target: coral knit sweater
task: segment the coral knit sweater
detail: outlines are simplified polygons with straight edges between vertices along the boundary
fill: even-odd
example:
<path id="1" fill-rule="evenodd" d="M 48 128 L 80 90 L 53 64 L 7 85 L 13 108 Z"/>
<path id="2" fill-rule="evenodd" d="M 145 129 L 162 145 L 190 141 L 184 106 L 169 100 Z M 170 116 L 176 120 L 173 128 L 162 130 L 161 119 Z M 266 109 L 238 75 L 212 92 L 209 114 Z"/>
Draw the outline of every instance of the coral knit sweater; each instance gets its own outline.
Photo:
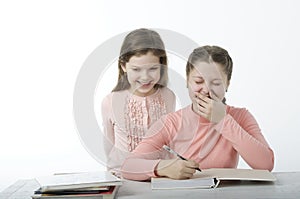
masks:
<path id="1" fill-rule="evenodd" d="M 274 155 L 272 150 L 265 139 L 255 119 L 247 109 L 243 108 L 237 108 L 230 106 L 226 106 L 226 116 L 218 124 L 214 124 L 192 111 L 192 106 L 190 105 L 180 110 L 166 115 L 152 125 L 147 134 L 130 156 L 124 162 L 122 166 L 122 177 L 134 180 L 147 180 L 152 177 L 155 177 L 155 169 L 160 160 L 174 158 L 169 153 L 162 149 L 162 145 L 167 145 L 185 158 L 194 160 L 199 163 L 201 169 L 212 168 L 236 168 L 238 163 L 239 155 L 247 162 L 249 166 L 255 169 L 266 169 L 272 171 L 274 164 Z"/>

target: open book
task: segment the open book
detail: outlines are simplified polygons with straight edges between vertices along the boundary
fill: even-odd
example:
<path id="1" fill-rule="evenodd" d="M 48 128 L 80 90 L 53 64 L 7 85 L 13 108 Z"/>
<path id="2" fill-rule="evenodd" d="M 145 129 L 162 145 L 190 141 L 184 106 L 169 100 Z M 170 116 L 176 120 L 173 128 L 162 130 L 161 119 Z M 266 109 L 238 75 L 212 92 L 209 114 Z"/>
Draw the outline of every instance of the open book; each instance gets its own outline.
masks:
<path id="1" fill-rule="evenodd" d="M 152 189 L 177 189 L 200 188 L 216 188 L 222 180 L 236 180 L 259 181 L 275 181 L 276 179 L 271 172 L 267 170 L 245 169 L 220 168 L 219 168 L 215 168 L 211 169 L 203 169 L 202 172 L 196 171 L 192 178 L 184 180 L 175 180 L 173 179 L 160 177 L 151 179 L 151 183 Z"/>

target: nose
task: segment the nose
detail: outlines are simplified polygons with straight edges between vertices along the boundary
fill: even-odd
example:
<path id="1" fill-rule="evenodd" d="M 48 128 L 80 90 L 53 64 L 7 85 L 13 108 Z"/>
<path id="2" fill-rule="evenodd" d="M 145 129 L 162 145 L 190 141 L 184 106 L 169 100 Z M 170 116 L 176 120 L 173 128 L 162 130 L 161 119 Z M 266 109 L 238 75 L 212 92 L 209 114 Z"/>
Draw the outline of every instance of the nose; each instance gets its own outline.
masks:
<path id="1" fill-rule="evenodd" d="M 147 80 L 149 76 L 148 73 L 148 71 L 146 70 L 142 70 L 140 76 L 141 79 L 143 80 Z"/>
<path id="2" fill-rule="evenodd" d="M 198 92 L 199 92 L 203 95 L 208 96 L 209 95 L 209 91 L 210 91 L 208 86 L 205 82 L 204 84 L 202 84 Z"/>

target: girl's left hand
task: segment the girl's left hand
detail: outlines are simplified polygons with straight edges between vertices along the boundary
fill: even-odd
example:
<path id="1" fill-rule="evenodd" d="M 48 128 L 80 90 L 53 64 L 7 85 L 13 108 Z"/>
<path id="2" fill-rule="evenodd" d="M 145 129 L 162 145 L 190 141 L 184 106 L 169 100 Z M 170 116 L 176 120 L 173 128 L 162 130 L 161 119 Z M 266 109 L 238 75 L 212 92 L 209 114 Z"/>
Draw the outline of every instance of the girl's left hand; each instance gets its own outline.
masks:
<path id="1" fill-rule="evenodd" d="M 226 113 L 226 106 L 221 100 L 217 99 L 218 100 L 212 99 L 200 93 L 195 93 L 195 101 L 193 104 L 193 110 L 201 116 L 209 120 L 214 123 L 218 123 L 219 122 L 225 117 Z"/>

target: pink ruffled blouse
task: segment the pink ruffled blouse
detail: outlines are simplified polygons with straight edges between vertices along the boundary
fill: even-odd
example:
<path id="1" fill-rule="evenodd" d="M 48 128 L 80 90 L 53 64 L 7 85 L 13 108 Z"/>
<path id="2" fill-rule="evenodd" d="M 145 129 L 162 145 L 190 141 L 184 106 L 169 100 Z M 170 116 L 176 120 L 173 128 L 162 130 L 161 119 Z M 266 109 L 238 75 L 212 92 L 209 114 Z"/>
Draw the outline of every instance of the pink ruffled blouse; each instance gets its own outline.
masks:
<path id="1" fill-rule="evenodd" d="M 108 167 L 109 169 L 114 168 L 119 168 L 122 163 L 129 152 L 133 151 L 144 136 L 149 127 L 162 116 L 170 112 L 175 112 L 176 98 L 173 92 L 165 87 L 163 88 L 159 88 L 156 92 L 149 96 L 143 97 L 137 96 L 131 93 L 127 90 L 120 91 L 111 93 L 104 98 L 102 104 L 102 117 L 104 134 L 107 139 L 104 145 L 106 151 Z"/>

